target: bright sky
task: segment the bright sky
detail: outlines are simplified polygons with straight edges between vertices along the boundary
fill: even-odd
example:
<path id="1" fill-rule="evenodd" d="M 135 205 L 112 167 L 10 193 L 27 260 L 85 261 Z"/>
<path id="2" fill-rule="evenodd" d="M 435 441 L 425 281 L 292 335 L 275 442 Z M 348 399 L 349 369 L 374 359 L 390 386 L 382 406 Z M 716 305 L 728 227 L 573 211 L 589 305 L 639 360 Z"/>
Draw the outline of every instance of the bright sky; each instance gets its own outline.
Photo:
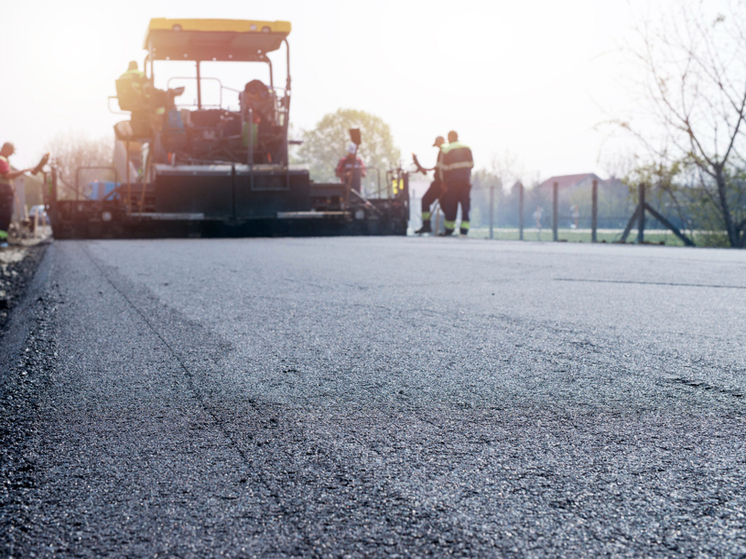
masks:
<path id="1" fill-rule="evenodd" d="M 631 102 L 623 89 L 623 62 L 618 50 L 633 24 L 627 0 L 527 0 L 519 2 L 435 1 L 430 2 L 398 1 L 274 0 L 270 2 L 171 0 L 128 0 L 124 2 L 27 0 L 4 5 L 0 50 L 3 54 L 2 86 L 0 90 L 0 141 L 14 141 L 18 152 L 12 161 L 17 166 L 34 165 L 49 140 L 59 132 L 84 130 L 97 137 L 112 133 L 112 124 L 126 117 L 108 112 L 107 96 L 115 94 L 114 81 L 126 68 L 128 60 L 142 61 L 144 33 L 151 17 L 228 18 L 291 21 L 293 28 L 290 36 L 293 91 L 291 122 L 299 128 L 311 128 L 324 114 L 341 107 L 360 109 L 380 116 L 390 125 L 407 164 L 413 151 L 425 162 L 434 157 L 432 139 L 454 128 L 474 152 L 477 167 L 489 167 L 492 157 L 511 151 L 532 174 L 551 175 L 594 171 L 606 176 L 603 161 L 615 145 L 594 127 L 610 116 L 604 111 L 627 110 Z M 283 56 L 275 57 L 276 71 L 284 68 Z"/>

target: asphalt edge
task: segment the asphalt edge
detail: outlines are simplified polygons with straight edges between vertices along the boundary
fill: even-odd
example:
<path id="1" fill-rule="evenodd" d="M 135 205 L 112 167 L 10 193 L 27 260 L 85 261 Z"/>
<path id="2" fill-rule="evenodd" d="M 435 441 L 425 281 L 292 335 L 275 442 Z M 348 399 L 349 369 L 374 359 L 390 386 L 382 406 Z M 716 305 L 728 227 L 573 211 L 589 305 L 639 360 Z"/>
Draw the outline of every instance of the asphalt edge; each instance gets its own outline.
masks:
<path id="1" fill-rule="evenodd" d="M 33 310 L 35 303 L 42 301 L 48 285 L 56 249 L 53 242 L 46 247 L 44 255 L 33 277 L 20 301 L 12 310 L 6 325 L 6 330 L 0 343 L 0 363 L 5 364 L 0 370 L 0 392 L 4 392 L 11 373 L 17 366 L 21 355 L 21 349 L 37 322 L 37 318 Z"/>

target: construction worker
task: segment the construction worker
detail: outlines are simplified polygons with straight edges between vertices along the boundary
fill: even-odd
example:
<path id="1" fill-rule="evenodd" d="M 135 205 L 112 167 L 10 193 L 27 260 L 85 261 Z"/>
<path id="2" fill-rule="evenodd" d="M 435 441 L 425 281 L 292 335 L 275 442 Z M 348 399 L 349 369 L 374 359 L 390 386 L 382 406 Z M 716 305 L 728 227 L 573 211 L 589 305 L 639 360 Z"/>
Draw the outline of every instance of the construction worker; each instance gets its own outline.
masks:
<path id="1" fill-rule="evenodd" d="M 14 198 L 15 192 L 13 184 L 13 180 L 31 169 L 17 170 L 12 170 L 8 159 L 15 152 L 14 145 L 9 142 L 5 142 L 0 149 L 0 247 L 8 247 L 8 234 L 13 212 Z"/>
<path id="2" fill-rule="evenodd" d="M 350 142 L 348 146 L 346 156 L 340 159 L 336 168 L 335 175 L 346 184 L 350 184 L 351 189 L 361 193 L 361 177 L 365 177 L 367 173 L 366 167 L 361 158 L 356 155 L 357 151 L 357 147 L 355 143 Z"/>
<path id="3" fill-rule="evenodd" d="M 467 235 L 470 227 L 469 216 L 470 207 L 471 171 L 474 165 L 471 149 L 466 145 L 458 140 L 458 133 L 451 130 L 448 134 L 448 143 L 441 148 L 442 155 L 441 168 L 442 178 L 444 185 L 444 192 L 441 198 L 441 206 L 445 215 L 445 236 L 452 235 L 455 229 L 458 206 L 461 205 L 461 218 L 460 231 L 461 235 Z"/>
<path id="4" fill-rule="evenodd" d="M 445 139 L 441 136 L 437 136 L 432 147 L 438 147 L 438 153 L 434 170 L 435 172 L 433 181 L 421 200 L 421 205 L 422 227 L 415 232 L 416 234 L 431 233 L 431 205 L 441 197 L 442 191 L 441 171 L 440 169 L 442 157 L 442 151 L 441 147 L 445 144 Z"/>
<path id="5" fill-rule="evenodd" d="M 136 137 L 147 137 L 162 129 L 167 107 L 171 109 L 175 108 L 174 97 L 182 93 L 183 89 L 170 90 L 166 91 L 155 88 L 147 78 L 144 72 L 139 71 L 137 61 L 131 61 L 126 72 L 122 74 L 116 81 L 117 96 L 121 110 L 132 112 L 131 123 Z"/>
<path id="6" fill-rule="evenodd" d="M 129 62 L 127 71 L 122 74 L 116 82 L 119 103 L 122 110 L 142 110 L 148 107 L 149 99 L 149 83 L 144 73 L 138 69 L 138 65 L 136 61 Z"/>

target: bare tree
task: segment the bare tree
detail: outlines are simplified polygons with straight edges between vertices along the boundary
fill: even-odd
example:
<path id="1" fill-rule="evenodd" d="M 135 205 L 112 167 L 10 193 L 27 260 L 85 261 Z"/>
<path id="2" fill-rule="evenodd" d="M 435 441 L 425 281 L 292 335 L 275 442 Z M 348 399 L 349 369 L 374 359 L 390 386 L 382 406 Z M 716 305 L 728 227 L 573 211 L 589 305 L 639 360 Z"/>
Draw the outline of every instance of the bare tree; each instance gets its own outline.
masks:
<path id="1" fill-rule="evenodd" d="M 518 156 L 508 150 L 504 150 L 501 154 L 493 154 L 491 161 L 491 171 L 494 176 L 498 178 L 500 185 L 504 188 L 510 188 L 516 183 L 522 180 L 526 174 L 525 166 Z"/>
<path id="2" fill-rule="evenodd" d="M 678 3 L 656 21 L 647 20 L 638 27 L 640 43 L 634 51 L 644 70 L 645 96 L 650 103 L 652 119 L 663 129 L 662 141 L 658 142 L 628 123 L 620 123 L 643 140 L 659 164 L 680 165 L 682 176 L 696 181 L 691 185 L 717 211 L 731 247 L 743 247 L 746 240 L 746 211 L 743 202 L 746 192 L 746 162 L 744 158 L 746 119 L 746 1 L 740 0 L 730 4 L 726 13 L 710 13 L 706 3 Z"/>
<path id="3" fill-rule="evenodd" d="M 74 196 L 76 186 L 78 169 L 86 167 L 108 167 L 112 165 L 113 153 L 113 139 L 103 138 L 95 138 L 83 132 L 68 131 L 64 133 L 58 133 L 47 145 L 47 150 L 52 154 L 53 162 L 58 171 L 61 185 L 59 196 L 63 198 Z M 84 172 L 84 181 L 103 178 L 108 179 L 113 179 L 113 172 L 98 171 L 93 174 Z"/>

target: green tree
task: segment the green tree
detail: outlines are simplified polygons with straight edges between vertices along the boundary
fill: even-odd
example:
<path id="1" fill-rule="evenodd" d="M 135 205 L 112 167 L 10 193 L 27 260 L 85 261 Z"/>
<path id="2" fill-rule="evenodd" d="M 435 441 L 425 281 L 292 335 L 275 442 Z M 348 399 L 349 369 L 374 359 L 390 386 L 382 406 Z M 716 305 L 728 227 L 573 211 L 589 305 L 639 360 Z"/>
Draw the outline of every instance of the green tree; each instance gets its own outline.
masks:
<path id="1" fill-rule="evenodd" d="M 401 155 L 400 149 L 395 146 L 389 125 L 379 117 L 363 111 L 351 109 L 340 109 L 335 112 L 324 115 L 314 128 L 303 133 L 303 143 L 297 152 L 299 162 L 309 165 L 311 178 L 317 182 L 336 181 L 334 172 L 339 159 L 345 155 L 349 139 L 348 129 L 360 128 L 362 137 L 362 143 L 359 148 L 358 154 L 368 167 L 379 169 L 383 177 L 386 170 L 398 166 Z M 376 176 L 373 171 L 369 176 Z"/>

